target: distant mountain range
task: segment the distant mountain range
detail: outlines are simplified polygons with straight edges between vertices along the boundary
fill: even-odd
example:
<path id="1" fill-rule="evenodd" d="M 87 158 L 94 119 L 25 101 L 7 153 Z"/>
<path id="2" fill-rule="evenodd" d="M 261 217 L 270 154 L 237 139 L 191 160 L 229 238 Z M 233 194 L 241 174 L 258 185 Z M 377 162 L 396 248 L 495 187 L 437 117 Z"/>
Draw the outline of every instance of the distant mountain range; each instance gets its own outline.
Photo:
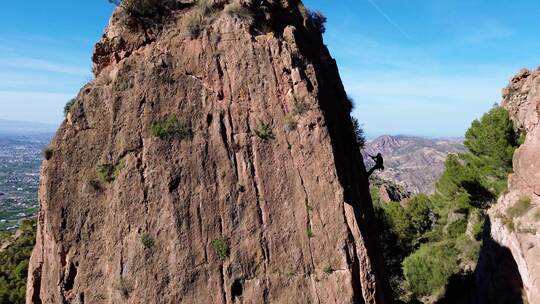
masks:
<path id="1" fill-rule="evenodd" d="M 54 133 L 58 127 L 58 125 L 33 122 L 16 121 L 0 119 L 0 134 L 22 135 L 35 134 L 39 134 Z"/>
<path id="2" fill-rule="evenodd" d="M 367 142 L 363 154 L 368 170 L 374 163 L 368 156 L 368 154 L 375 155 L 379 153 L 383 154 L 385 170 L 382 172 L 378 171 L 373 174 L 380 178 L 398 183 L 403 186 L 407 190 L 413 193 L 431 193 L 434 191 L 436 182 L 444 170 L 444 163 L 449 153 L 462 153 L 465 149 L 463 145 L 463 139 L 445 138 L 432 139 L 428 138 L 409 136 L 392 136 L 386 135 Z"/>

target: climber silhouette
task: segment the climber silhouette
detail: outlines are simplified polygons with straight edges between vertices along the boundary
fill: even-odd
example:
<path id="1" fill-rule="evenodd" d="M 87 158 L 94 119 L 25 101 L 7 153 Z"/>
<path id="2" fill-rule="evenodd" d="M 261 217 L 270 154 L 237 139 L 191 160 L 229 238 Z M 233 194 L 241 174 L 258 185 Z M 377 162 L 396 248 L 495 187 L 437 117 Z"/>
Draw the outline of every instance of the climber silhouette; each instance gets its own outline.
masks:
<path id="1" fill-rule="evenodd" d="M 375 170 L 380 169 L 378 170 L 384 171 L 384 161 L 382 156 L 381 153 L 379 153 L 375 156 L 374 156 L 367 154 L 375 161 L 375 165 L 367 172 L 368 178 Z"/>

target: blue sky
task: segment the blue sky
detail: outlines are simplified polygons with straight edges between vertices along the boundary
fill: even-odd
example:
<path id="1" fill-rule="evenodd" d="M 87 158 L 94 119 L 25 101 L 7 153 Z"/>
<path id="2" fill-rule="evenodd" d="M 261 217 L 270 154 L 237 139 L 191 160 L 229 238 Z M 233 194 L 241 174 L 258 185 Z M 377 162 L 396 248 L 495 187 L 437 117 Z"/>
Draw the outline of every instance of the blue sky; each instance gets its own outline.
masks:
<path id="1" fill-rule="evenodd" d="M 359 118 L 369 136 L 384 134 L 407 134 L 431 136 L 462 136 L 474 118 L 478 117 L 500 99 L 500 92 L 513 74 L 523 67 L 533 69 L 540 65 L 540 28 L 537 21 L 540 4 L 537 0 L 521 0 L 518 6 L 514 1 L 492 0 L 459 0 L 447 1 L 425 0 L 338 0 L 307 0 L 305 5 L 324 12 L 328 19 L 325 41 L 338 63 L 347 92 L 355 99 L 356 107 L 353 114 Z M 104 0 L 76 1 L 58 0 L 52 1 L 28 0 L 24 1 L 5 1 L 0 17 L 0 119 L 24 120 L 53 123 L 59 123 L 62 118 L 62 107 L 91 77 L 91 56 L 93 45 L 100 37 L 113 7 Z"/>

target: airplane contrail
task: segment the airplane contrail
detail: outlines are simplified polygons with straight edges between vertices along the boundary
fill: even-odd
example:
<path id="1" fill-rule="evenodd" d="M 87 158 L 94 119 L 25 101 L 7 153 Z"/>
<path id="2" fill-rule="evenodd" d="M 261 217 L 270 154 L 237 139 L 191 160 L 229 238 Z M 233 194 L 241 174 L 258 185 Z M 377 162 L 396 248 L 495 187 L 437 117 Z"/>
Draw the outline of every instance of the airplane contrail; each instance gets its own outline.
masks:
<path id="1" fill-rule="evenodd" d="M 404 36 L 409 39 L 412 39 L 410 35 L 409 35 L 395 22 L 373 1 L 375 0 L 367 0 L 371 5 L 372 7 L 378 11 L 381 16 L 382 16 Z"/>

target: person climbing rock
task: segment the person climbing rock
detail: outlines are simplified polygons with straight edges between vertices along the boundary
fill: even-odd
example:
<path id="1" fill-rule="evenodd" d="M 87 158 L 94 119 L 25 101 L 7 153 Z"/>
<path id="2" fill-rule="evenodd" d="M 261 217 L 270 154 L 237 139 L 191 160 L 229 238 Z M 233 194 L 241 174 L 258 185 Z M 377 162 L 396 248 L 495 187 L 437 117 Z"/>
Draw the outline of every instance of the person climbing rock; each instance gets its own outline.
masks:
<path id="1" fill-rule="evenodd" d="M 382 156 L 381 153 L 379 153 L 375 156 L 373 156 L 368 154 L 370 158 L 371 158 L 375 161 L 375 165 L 368 171 L 368 178 L 375 170 L 380 169 L 378 170 L 384 171 L 384 161 Z"/>

